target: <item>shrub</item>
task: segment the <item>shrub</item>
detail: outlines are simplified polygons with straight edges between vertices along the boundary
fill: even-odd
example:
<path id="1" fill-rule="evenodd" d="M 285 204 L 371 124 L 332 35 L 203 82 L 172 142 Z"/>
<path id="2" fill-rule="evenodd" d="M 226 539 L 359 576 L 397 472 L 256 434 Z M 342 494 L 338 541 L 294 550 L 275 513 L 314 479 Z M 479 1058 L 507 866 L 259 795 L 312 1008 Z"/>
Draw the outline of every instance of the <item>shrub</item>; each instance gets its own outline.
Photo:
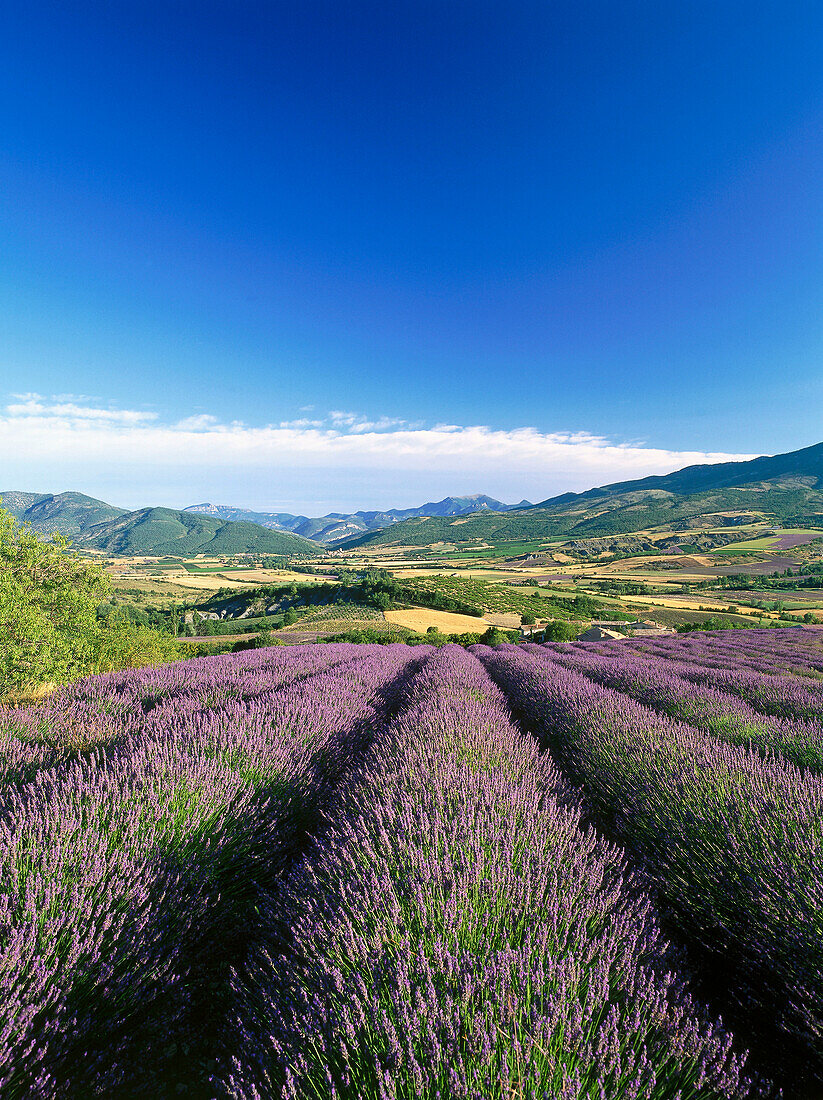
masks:
<path id="1" fill-rule="evenodd" d="M 566 641 L 572 641 L 576 639 L 580 630 L 580 623 L 561 620 L 555 620 L 547 625 L 545 635 L 546 640 L 565 642 Z"/>
<path id="2" fill-rule="evenodd" d="M 108 591 L 108 581 L 99 565 L 83 561 L 68 552 L 68 540 L 55 533 L 49 542 L 41 540 L 29 525 L 20 525 L 7 511 L 0 510 L 0 694 L 46 681 L 61 682 L 82 674 L 93 662 L 99 639 L 97 607 Z"/>
<path id="3" fill-rule="evenodd" d="M 177 661 L 183 654 L 173 638 L 148 626 L 147 616 L 128 607 L 120 608 L 104 602 L 109 593 L 109 582 L 100 563 L 83 560 L 69 551 L 69 541 L 55 532 L 49 541 L 41 540 L 28 524 L 21 525 L 7 512 L 0 509 L 0 676 L 0 697 L 29 690 L 44 683 L 65 683 L 83 675 Z"/>
<path id="4" fill-rule="evenodd" d="M 84 671 L 88 672 L 101 673 L 127 668 L 136 668 L 173 662 L 179 660 L 184 654 L 182 647 L 174 638 L 144 625 L 131 621 L 116 610 L 108 616 L 105 626 L 99 630 L 93 656 Z M 185 655 L 189 657 L 190 651 L 186 650 Z"/>

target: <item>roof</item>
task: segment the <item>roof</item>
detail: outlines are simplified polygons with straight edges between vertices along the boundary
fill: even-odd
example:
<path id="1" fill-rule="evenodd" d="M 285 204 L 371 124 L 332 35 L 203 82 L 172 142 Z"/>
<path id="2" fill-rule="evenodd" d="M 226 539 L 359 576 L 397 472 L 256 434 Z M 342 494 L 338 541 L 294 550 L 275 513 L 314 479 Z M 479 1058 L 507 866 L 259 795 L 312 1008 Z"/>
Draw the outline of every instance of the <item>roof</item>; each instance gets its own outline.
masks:
<path id="1" fill-rule="evenodd" d="M 620 633 L 597 626 L 591 628 L 579 636 L 578 640 L 588 641 L 589 640 L 623 640 L 626 636 Z"/>

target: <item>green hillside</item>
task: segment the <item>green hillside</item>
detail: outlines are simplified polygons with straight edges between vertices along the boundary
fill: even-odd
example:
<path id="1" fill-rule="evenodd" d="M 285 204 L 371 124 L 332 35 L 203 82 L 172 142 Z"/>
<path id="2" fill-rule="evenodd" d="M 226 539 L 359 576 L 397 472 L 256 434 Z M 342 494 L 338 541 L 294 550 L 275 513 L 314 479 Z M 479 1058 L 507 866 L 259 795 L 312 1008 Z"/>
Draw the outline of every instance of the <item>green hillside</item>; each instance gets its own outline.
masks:
<path id="1" fill-rule="evenodd" d="M 306 539 L 265 528 L 253 523 L 226 521 L 212 516 L 163 508 L 147 508 L 120 516 L 112 521 L 96 526 L 77 539 L 77 546 L 102 550 L 109 554 L 194 556 L 201 553 L 218 556 L 252 553 L 294 557 L 305 557 L 316 555 L 318 548 Z"/>
<path id="2" fill-rule="evenodd" d="M 682 496 L 767 482 L 780 482 L 785 485 L 797 479 L 808 480 L 807 488 L 823 487 L 823 442 L 809 447 L 774 456 L 762 456 L 749 461 L 695 465 L 664 475 L 656 475 L 627 482 L 615 483 L 579 494 L 569 493 L 540 502 L 534 508 L 551 509 L 591 500 L 599 500 L 624 494 L 657 490 Z"/>
<path id="3" fill-rule="evenodd" d="M 476 513 L 468 517 L 439 517 L 406 520 L 389 528 L 342 542 L 346 548 L 380 545 L 426 546 L 441 542 L 467 544 L 487 542 L 609 536 L 662 527 L 680 527 L 703 517 L 722 526 L 724 513 L 746 513 L 755 521 L 778 523 L 804 517 L 806 523 L 823 526 L 823 443 L 794 452 L 742 462 L 688 467 L 670 474 L 614 484 L 579 494 L 568 493 L 529 508 L 503 514 Z"/>
<path id="4" fill-rule="evenodd" d="M 74 538 L 98 524 L 113 520 L 124 514 L 124 510 L 78 492 L 67 492 L 59 494 L 39 494 L 10 490 L 0 493 L 0 506 L 11 514 L 20 522 L 28 522 L 38 533 L 50 535 L 56 530 L 69 537 Z"/>
<path id="5" fill-rule="evenodd" d="M 572 522 L 566 523 L 529 512 L 507 514 L 477 513 L 465 518 L 444 517 L 416 518 L 403 521 L 385 529 L 365 534 L 338 544 L 346 549 L 364 546 L 387 545 L 425 546 L 437 543 L 470 543 L 478 541 L 497 542 L 505 540 L 525 541 L 538 540 L 564 534 L 575 526 Z"/>

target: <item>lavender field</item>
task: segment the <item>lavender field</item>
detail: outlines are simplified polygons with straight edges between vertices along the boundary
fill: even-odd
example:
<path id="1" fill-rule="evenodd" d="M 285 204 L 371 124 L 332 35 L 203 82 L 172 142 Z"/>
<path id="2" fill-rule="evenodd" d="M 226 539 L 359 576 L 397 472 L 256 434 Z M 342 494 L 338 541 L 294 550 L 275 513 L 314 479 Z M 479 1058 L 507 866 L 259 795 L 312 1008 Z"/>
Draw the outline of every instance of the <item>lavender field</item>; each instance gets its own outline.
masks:
<path id="1" fill-rule="evenodd" d="M 221 1098 L 548 1098 L 562 1100 L 821 1097 L 823 1076 L 823 630 L 750 630 L 601 643 L 456 647 L 326 645 L 264 649 L 85 679 L 36 706 L 0 711 L 0 1094 L 4 1098 L 172 1097 Z"/>

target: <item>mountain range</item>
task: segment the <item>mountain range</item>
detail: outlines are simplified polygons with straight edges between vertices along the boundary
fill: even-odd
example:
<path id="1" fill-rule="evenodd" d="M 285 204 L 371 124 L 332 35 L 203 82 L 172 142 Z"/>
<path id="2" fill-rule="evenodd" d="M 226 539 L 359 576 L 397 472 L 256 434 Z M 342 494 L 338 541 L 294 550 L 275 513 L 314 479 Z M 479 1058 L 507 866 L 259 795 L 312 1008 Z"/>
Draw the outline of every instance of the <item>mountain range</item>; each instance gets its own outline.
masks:
<path id="1" fill-rule="evenodd" d="M 344 547 L 386 544 L 422 546 L 440 542 L 500 541 L 510 539 L 528 539 L 600 537 L 665 527 L 678 530 L 700 522 L 719 525 L 723 515 L 750 516 L 754 520 L 823 526 L 823 442 L 797 451 L 739 462 L 695 465 L 667 474 L 610 484 L 580 493 L 566 493 L 502 515 L 473 515 L 462 519 L 411 518 L 388 529 L 345 540 Z"/>
<path id="2" fill-rule="evenodd" d="M 529 505 L 526 501 L 510 507 L 487 496 L 452 497 L 416 508 L 333 514 L 316 518 L 205 504 L 179 510 L 157 507 L 128 511 L 80 493 L 43 494 L 15 491 L 0 492 L 0 505 L 22 522 L 28 522 L 39 533 L 48 535 L 57 530 L 71 538 L 78 548 L 101 550 L 109 555 L 186 556 L 205 554 L 220 556 L 247 553 L 278 556 L 315 556 L 319 551 L 319 544 L 327 544 L 355 533 L 376 530 L 418 515 L 454 516 L 486 510 L 506 510 Z"/>
<path id="3" fill-rule="evenodd" d="M 207 503 L 190 506 L 184 511 L 214 516 L 226 520 L 245 520 L 269 528 L 291 532 L 324 544 L 328 544 L 362 533 L 386 528 L 410 518 L 425 516 L 447 517 L 483 512 L 501 513 L 531 507 L 526 499 L 515 505 L 508 505 L 483 494 L 458 497 L 449 496 L 438 502 L 430 502 L 416 508 L 392 509 L 381 511 L 360 511 L 353 513 L 330 513 L 323 517 L 313 518 L 286 513 L 262 512 Z"/>
<path id="4" fill-rule="evenodd" d="M 745 461 L 691 466 L 678 471 L 552 497 L 536 504 L 507 505 L 486 496 L 449 497 L 414 508 L 330 514 L 317 518 L 207 504 L 195 505 L 183 510 L 148 508 L 130 512 L 73 491 L 55 495 L 10 491 L 0 493 L 0 506 L 46 535 L 58 528 L 80 548 L 98 549 L 110 554 L 175 555 L 256 553 L 277 556 L 313 556 L 325 545 L 349 548 L 370 545 L 429 545 L 440 542 L 464 543 L 527 539 L 604 537 L 654 529 L 683 530 L 695 525 L 716 526 L 746 520 L 823 527 L 823 442 L 797 451 Z"/>
<path id="5" fill-rule="evenodd" d="M 0 505 L 21 522 L 28 522 L 39 533 L 48 535 L 57 530 L 69 537 L 77 548 L 100 550 L 110 555 L 161 556 L 192 556 L 203 553 L 220 556 L 248 553 L 277 556 L 304 557 L 317 555 L 317 545 L 299 536 L 268 529 L 254 523 L 237 522 L 165 508 L 146 508 L 130 512 L 79 493 L 68 492 L 55 495 L 5 491 L 0 494 Z"/>

